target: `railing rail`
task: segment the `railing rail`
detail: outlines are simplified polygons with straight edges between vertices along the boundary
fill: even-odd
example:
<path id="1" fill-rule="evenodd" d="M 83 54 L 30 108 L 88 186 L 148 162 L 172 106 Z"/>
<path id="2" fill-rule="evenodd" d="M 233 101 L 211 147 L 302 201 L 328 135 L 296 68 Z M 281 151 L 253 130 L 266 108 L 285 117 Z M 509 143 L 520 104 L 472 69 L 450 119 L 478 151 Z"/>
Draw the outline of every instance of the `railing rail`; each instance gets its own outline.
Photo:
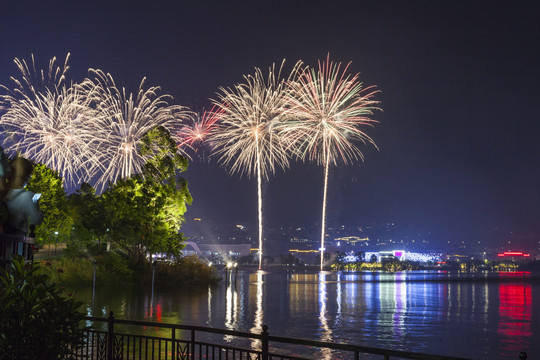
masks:
<path id="1" fill-rule="evenodd" d="M 358 360 L 366 355 L 379 355 L 386 360 L 392 358 L 428 360 L 466 360 L 462 358 L 417 353 L 398 350 L 392 350 L 355 345 L 290 338 L 270 335 L 267 326 L 263 325 L 262 332 L 258 334 L 232 330 L 221 329 L 199 326 L 116 319 L 111 311 L 108 318 L 92 317 L 88 316 L 84 318 L 94 324 L 88 330 L 88 335 L 85 345 L 77 349 L 76 359 L 114 360 L 133 359 L 144 359 L 189 360 L 214 359 L 227 360 L 231 359 L 262 360 L 308 360 L 320 358 L 320 352 L 335 352 L 331 358 L 350 359 Z M 131 334 L 126 332 L 117 332 L 118 325 L 149 327 L 172 330 L 170 337 Z M 237 346 L 220 338 L 220 342 L 208 341 L 209 334 L 222 335 L 251 341 L 251 346 Z M 94 327 L 99 323 L 106 324 L 106 329 L 99 330 Z"/>
<path id="2" fill-rule="evenodd" d="M 34 253 L 35 239 L 29 236 L 12 234 L 0 233 L 0 268 L 10 271 L 11 262 L 13 257 L 19 255 L 23 257 L 27 261 L 32 261 Z"/>

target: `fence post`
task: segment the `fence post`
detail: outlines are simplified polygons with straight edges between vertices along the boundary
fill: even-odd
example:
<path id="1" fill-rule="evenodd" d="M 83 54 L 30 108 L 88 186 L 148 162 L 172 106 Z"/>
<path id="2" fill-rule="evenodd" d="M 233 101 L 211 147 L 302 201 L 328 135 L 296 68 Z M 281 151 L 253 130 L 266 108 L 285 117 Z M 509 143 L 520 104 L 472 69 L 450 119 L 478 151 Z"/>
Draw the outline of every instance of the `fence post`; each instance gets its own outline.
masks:
<path id="1" fill-rule="evenodd" d="M 172 333 L 171 337 L 172 343 L 172 354 L 171 359 L 174 360 L 175 360 L 176 356 L 176 349 L 177 349 L 175 345 L 175 328 L 172 328 Z"/>
<path id="2" fill-rule="evenodd" d="M 267 325 L 263 325 L 262 337 L 262 360 L 269 360 L 269 352 L 268 335 L 269 335 L 268 331 L 268 327 Z"/>
<path id="3" fill-rule="evenodd" d="M 522 360 L 528 359 L 527 358 L 527 353 L 525 352 L 521 352 L 519 355 L 519 359 Z"/>
<path id="4" fill-rule="evenodd" d="M 108 319 L 108 323 L 107 342 L 107 360 L 113 360 L 114 337 L 114 320 L 113 311 L 110 311 Z"/>
<path id="5" fill-rule="evenodd" d="M 191 330 L 191 359 L 195 360 L 195 330 Z"/>

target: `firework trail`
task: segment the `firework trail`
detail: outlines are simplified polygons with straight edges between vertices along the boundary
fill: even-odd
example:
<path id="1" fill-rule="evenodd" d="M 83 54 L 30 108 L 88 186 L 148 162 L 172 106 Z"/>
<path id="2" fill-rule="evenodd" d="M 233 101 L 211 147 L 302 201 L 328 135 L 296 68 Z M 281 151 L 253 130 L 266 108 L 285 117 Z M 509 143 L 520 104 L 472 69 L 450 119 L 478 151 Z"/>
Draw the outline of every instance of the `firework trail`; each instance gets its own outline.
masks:
<path id="1" fill-rule="evenodd" d="M 172 97 L 168 95 L 158 95 L 160 87 L 150 87 L 144 90 L 145 78 L 141 81 L 137 94 L 127 93 L 125 88 L 120 89 L 116 85 L 111 75 L 99 70 L 90 69 L 90 73 L 94 78 L 85 80 L 81 85 L 88 93 L 92 94 L 91 99 L 97 110 L 101 115 L 98 125 L 101 129 L 97 133 L 99 146 L 96 150 L 96 164 L 101 175 L 96 181 L 96 185 L 103 187 L 109 182 L 114 183 L 117 179 L 126 178 L 141 172 L 144 165 L 151 155 L 145 156 L 141 155 L 139 147 L 143 136 L 153 128 L 160 126 L 167 130 L 178 144 L 177 134 L 180 123 L 192 114 L 187 108 L 177 105 L 168 105 Z"/>
<path id="2" fill-rule="evenodd" d="M 69 53 L 63 65 L 58 66 L 55 58 L 51 59 L 47 70 L 36 71 L 35 61 L 32 55 L 30 63 L 16 58 L 14 61 L 20 73 L 20 78 L 10 78 L 15 85 L 13 91 L 5 86 L 1 86 L 8 94 L 0 96 L 0 106 L 5 112 L 0 118 L 0 126 L 3 131 L 5 144 L 12 154 L 17 152 L 22 156 L 43 164 L 56 171 L 62 176 L 66 185 L 88 180 L 87 176 L 91 173 L 95 140 L 93 135 L 95 120 L 99 115 L 89 106 L 87 94 L 75 85 L 67 85 L 66 74 L 68 67 Z"/>
<path id="3" fill-rule="evenodd" d="M 287 121 L 279 125 L 279 133 L 287 139 L 291 147 L 298 157 L 304 160 L 313 161 L 325 167 L 322 214 L 321 235 L 321 270 L 323 269 L 324 247 L 328 177 L 329 164 L 336 165 L 340 160 L 347 164 L 357 160 L 364 160 L 363 155 L 357 144 L 371 144 L 376 147 L 375 142 L 362 130 L 367 126 L 372 126 L 376 121 L 369 118 L 378 107 L 379 102 L 372 99 L 377 92 L 373 87 L 364 88 L 359 80 L 359 74 L 352 76 L 346 74 L 350 63 L 342 68 L 342 64 L 331 62 L 328 55 L 326 62 L 319 61 L 318 69 L 306 68 L 299 72 L 294 81 L 288 82 L 288 96 Z"/>
<path id="4" fill-rule="evenodd" d="M 255 75 L 244 76 L 245 83 L 235 85 L 233 89 L 227 88 L 220 88 L 217 101 L 213 101 L 217 108 L 221 112 L 218 117 L 219 122 L 212 134 L 212 138 L 217 147 L 215 153 L 223 165 L 229 168 L 231 173 L 257 177 L 258 195 L 259 260 L 259 270 L 262 266 L 262 244 L 263 240 L 262 215 L 262 196 L 261 183 L 263 178 L 268 179 L 270 174 L 274 174 L 277 168 L 287 169 L 289 165 L 289 157 L 286 147 L 276 132 L 275 127 L 278 122 L 282 121 L 282 115 L 287 103 L 285 92 L 285 81 L 278 80 L 284 63 L 276 73 L 275 65 L 269 69 L 269 74 L 266 79 L 260 69 L 256 68 Z"/>

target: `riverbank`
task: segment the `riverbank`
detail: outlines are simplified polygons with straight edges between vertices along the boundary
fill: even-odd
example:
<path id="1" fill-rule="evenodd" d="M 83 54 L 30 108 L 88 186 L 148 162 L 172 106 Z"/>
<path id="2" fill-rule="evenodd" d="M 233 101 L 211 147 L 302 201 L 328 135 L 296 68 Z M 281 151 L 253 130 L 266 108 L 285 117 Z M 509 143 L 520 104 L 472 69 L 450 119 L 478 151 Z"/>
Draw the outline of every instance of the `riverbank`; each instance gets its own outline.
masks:
<path id="1" fill-rule="evenodd" d="M 128 259 L 117 253 L 111 252 L 94 256 L 87 254 L 69 254 L 63 249 L 61 254 L 54 257 L 41 258 L 35 257 L 34 262 L 39 265 L 42 272 L 48 275 L 51 281 L 61 286 L 72 287 L 91 286 L 95 283 L 104 284 L 147 284 L 154 283 L 159 286 L 164 285 L 193 284 L 211 284 L 220 280 L 216 270 L 194 257 L 186 257 L 178 259 L 174 262 L 161 262 L 132 264 Z"/>

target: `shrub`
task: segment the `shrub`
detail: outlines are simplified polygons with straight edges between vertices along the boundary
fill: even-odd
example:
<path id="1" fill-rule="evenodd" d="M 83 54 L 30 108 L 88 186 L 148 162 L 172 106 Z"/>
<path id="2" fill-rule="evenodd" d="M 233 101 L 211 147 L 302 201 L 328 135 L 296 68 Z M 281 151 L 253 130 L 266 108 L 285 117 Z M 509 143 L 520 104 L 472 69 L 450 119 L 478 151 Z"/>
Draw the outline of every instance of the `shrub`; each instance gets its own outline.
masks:
<path id="1" fill-rule="evenodd" d="M 107 283 L 108 282 L 120 281 L 125 282 L 134 282 L 133 269 L 130 265 L 129 260 L 116 252 L 111 251 L 96 259 L 98 267 L 98 272 L 97 276 L 99 281 Z"/>
<path id="2" fill-rule="evenodd" d="M 10 273 L 0 269 L 0 359 L 4 360 L 19 359 L 47 359 L 70 358 L 73 350 L 84 341 L 84 330 L 79 326 L 85 315 L 77 310 L 83 304 L 65 296 L 55 284 L 50 282 L 48 276 L 39 271 L 39 265 L 32 267 L 25 264 L 23 258 L 19 257 L 13 260 Z"/>
<path id="3" fill-rule="evenodd" d="M 196 256 L 189 256 L 185 257 L 179 258 L 175 262 L 171 263 L 167 262 L 160 262 L 156 263 L 156 281 L 158 284 L 183 283 L 213 283 L 219 281 L 219 278 L 214 267 L 211 267 L 206 263 L 202 261 Z M 151 275 L 151 271 L 146 273 Z"/>
<path id="4" fill-rule="evenodd" d="M 109 252 L 102 256 L 99 256 L 94 259 L 86 257 L 64 257 L 52 260 L 45 260 L 41 262 L 40 272 L 44 273 L 50 278 L 51 282 L 65 286 L 71 287 L 86 286 L 93 285 L 94 267 L 93 260 L 96 260 L 96 281 L 101 284 L 105 283 L 126 282 L 133 282 L 133 271 L 129 266 L 128 260 L 113 252 Z"/>
<path id="5" fill-rule="evenodd" d="M 103 255 L 95 257 L 96 265 L 96 280 L 97 284 L 132 283 L 150 283 L 152 278 L 152 264 L 146 262 L 141 266 L 135 266 L 126 258 L 115 252 L 111 251 Z M 158 284 L 183 283 L 214 283 L 220 280 L 214 268 L 194 256 L 187 257 L 179 258 L 174 262 L 157 262 L 155 270 L 155 275 Z M 75 289 L 82 286 L 91 286 L 93 282 L 93 259 L 86 257 L 64 257 L 52 260 L 42 260 L 39 272 L 46 275 L 50 281 L 60 285 Z"/>
<path id="6" fill-rule="evenodd" d="M 40 262 L 39 272 L 46 275 L 51 282 L 65 286 L 78 286 L 91 284 L 93 280 L 93 266 L 90 259 L 82 258 L 62 257 L 54 260 L 45 260 Z"/>

